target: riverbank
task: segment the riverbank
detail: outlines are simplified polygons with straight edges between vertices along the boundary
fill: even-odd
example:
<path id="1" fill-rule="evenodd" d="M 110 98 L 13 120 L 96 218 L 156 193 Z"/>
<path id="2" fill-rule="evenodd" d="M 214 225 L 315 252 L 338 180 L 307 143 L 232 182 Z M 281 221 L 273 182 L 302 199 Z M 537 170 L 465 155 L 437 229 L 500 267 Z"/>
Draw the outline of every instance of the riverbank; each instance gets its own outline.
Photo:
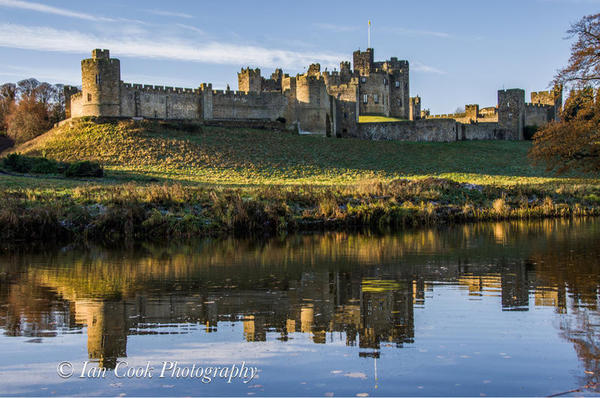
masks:
<path id="1" fill-rule="evenodd" d="M 284 234 L 296 231 L 351 230 L 367 229 L 385 231 L 411 227 L 494 220 L 598 216 L 600 212 L 600 199 L 585 187 L 567 187 L 550 192 L 530 186 L 499 187 L 464 184 L 445 179 L 431 178 L 413 181 L 400 179 L 387 182 L 372 180 L 341 188 L 307 186 L 285 187 L 225 188 L 185 186 L 180 184 L 118 184 L 107 186 L 93 184 L 66 190 L 1 188 L 0 193 L 0 238 L 5 241 L 54 240 L 102 240 L 112 242 L 128 240 L 184 239 L 193 237 L 250 234 Z"/>
<path id="2" fill-rule="evenodd" d="M 554 176 L 530 165 L 526 158 L 529 142 L 493 142 L 423 143 L 381 142 L 300 136 L 285 132 L 231 129 L 144 122 L 95 123 L 90 120 L 61 126 L 15 150 L 31 156 L 42 156 L 62 162 L 87 161 L 99 162 L 104 168 L 104 178 L 65 178 L 59 175 L 0 175 L 0 239 L 13 242 L 39 240 L 132 240 L 175 239 L 236 234 L 283 234 L 296 231 L 349 230 L 361 229 L 390 230 L 412 227 L 493 220 L 559 217 L 583 217 L 600 215 L 600 179 L 583 175 Z"/>

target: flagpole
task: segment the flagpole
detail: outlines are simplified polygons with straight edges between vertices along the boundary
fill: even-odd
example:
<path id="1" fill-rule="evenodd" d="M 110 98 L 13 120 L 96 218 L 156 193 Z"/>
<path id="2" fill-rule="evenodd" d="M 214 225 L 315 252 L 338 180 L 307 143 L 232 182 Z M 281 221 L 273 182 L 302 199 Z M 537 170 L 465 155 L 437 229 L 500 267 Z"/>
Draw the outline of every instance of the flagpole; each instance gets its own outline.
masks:
<path id="1" fill-rule="evenodd" d="M 369 19 L 368 24 L 368 48 L 371 48 L 371 22 Z"/>

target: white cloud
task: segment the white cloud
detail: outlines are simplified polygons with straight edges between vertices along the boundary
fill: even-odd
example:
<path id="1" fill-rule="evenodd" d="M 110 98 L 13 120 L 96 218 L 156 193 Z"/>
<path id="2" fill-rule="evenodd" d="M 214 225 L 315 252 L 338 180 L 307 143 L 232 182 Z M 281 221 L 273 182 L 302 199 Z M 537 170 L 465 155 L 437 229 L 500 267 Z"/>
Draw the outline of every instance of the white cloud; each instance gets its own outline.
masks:
<path id="1" fill-rule="evenodd" d="M 45 13 L 86 20 L 95 21 L 114 21 L 113 19 L 107 18 L 86 13 L 78 12 L 56 7 L 50 6 L 44 4 L 19 0 L 0 0 L 0 6 L 5 7 L 22 9 Z"/>
<path id="2" fill-rule="evenodd" d="M 190 19 L 194 18 L 194 16 L 193 15 L 179 12 L 166 11 L 162 10 L 158 10 L 152 9 L 154 10 L 145 10 L 145 12 L 150 13 L 156 15 L 170 17 L 174 17 Z"/>
<path id="3" fill-rule="evenodd" d="M 436 31 L 422 30 L 410 29 L 398 27 L 382 27 L 381 30 L 391 33 L 402 35 L 413 36 L 427 36 L 441 38 L 453 38 L 449 33 Z"/>
<path id="4" fill-rule="evenodd" d="M 412 63 L 411 61 L 411 66 L 412 70 L 419 72 L 438 74 L 446 74 L 446 72 L 437 68 L 427 65 L 424 64 L 417 61 L 413 61 Z"/>
<path id="5" fill-rule="evenodd" d="M 207 63 L 218 64 L 246 65 L 270 67 L 300 68 L 314 62 L 319 62 L 325 66 L 335 66 L 344 55 L 319 52 L 301 52 L 266 48 L 259 46 L 242 45 L 213 41 L 200 44 L 176 38 L 170 39 L 161 37 L 157 39 L 149 36 L 138 35 L 109 37 L 45 27 L 10 24 L 0 24 L 0 46 L 3 47 L 74 53 L 88 53 L 94 48 L 108 48 L 116 55 L 149 58 L 156 58 Z"/>
<path id="6" fill-rule="evenodd" d="M 203 30 L 194 26 L 189 25 L 185 24 L 178 23 L 175 25 L 181 28 L 196 32 L 203 35 L 206 34 Z"/>

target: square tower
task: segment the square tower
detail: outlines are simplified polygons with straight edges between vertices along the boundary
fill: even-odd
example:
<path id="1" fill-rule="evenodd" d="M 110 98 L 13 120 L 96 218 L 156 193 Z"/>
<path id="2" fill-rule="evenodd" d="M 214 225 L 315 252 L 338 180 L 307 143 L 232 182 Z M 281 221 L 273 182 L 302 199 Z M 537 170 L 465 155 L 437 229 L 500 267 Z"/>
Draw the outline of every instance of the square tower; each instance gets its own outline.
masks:
<path id="1" fill-rule="evenodd" d="M 373 68 L 374 58 L 374 51 L 372 48 L 368 48 L 364 53 L 358 50 L 353 53 L 353 57 L 354 71 L 359 73 L 361 75 L 368 76 Z"/>

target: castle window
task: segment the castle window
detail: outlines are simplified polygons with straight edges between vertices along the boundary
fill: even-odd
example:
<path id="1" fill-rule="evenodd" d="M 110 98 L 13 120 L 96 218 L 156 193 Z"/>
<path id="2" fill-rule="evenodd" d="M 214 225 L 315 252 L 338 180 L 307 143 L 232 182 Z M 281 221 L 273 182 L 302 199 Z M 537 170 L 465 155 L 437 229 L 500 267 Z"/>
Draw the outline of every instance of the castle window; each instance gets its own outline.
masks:
<path id="1" fill-rule="evenodd" d="M 366 81 L 366 77 L 362 77 L 361 80 L 362 83 L 365 83 Z"/>
<path id="2" fill-rule="evenodd" d="M 92 95 L 88 93 L 87 98 L 88 102 L 92 101 Z"/>
<path id="3" fill-rule="evenodd" d="M 100 74 L 96 75 L 96 84 L 99 85 L 100 85 L 100 75 L 98 75 Z"/>
<path id="4" fill-rule="evenodd" d="M 400 82 L 398 81 L 395 82 L 395 87 L 398 88 L 400 87 Z"/>
<path id="5" fill-rule="evenodd" d="M 365 94 L 363 96 L 363 103 L 366 104 L 368 103 L 368 96 L 369 95 Z"/>
<path id="6" fill-rule="evenodd" d="M 373 99 L 374 97 L 374 101 L 377 105 L 379 103 L 379 99 L 377 94 L 374 94 Z"/>
<path id="7" fill-rule="evenodd" d="M 387 85 L 387 80 L 385 77 L 383 80 L 383 84 L 386 85 Z"/>

